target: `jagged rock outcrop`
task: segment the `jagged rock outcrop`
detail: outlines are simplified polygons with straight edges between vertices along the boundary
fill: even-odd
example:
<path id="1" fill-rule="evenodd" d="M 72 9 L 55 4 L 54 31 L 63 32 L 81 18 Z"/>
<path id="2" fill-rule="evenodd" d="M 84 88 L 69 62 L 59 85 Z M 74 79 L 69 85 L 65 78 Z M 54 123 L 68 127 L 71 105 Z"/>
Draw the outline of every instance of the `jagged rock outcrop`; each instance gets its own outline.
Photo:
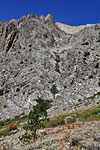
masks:
<path id="1" fill-rule="evenodd" d="M 53 99 L 53 105 L 50 111 L 51 115 L 65 111 L 71 111 L 76 109 L 77 105 L 81 108 L 86 106 L 87 101 L 89 105 L 99 102 L 99 96 L 94 99 L 95 100 L 86 101 L 86 97 L 90 97 L 96 93 L 100 92 L 100 28 L 100 24 L 94 25 L 84 29 L 77 33 L 72 35 L 66 33 L 58 28 L 54 21 L 54 19 L 50 14 L 46 17 L 42 16 L 39 17 L 35 15 L 27 15 L 29 16 L 24 16 L 17 21 L 13 19 L 9 22 L 0 22 L 0 120 L 15 116 L 23 112 L 27 113 L 30 107 L 34 104 L 34 100 L 37 96 L 41 96 L 48 99 Z M 81 100 L 80 107 L 79 104 L 79 98 Z M 55 88 L 53 92 L 54 86 Z"/>

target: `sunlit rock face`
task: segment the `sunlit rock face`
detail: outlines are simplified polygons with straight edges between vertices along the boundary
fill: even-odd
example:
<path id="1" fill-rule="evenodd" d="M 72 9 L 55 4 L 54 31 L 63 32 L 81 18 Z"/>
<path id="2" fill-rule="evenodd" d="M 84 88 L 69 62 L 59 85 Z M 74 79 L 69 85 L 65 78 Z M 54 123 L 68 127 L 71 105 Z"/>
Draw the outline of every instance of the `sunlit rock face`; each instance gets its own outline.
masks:
<path id="1" fill-rule="evenodd" d="M 93 24 L 89 24 L 77 26 L 72 26 L 58 22 L 56 22 L 56 25 L 63 31 L 69 34 L 74 34 L 81 31 L 83 29 L 87 27 L 90 27 L 95 25 Z"/>
<path id="2" fill-rule="evenodd" d="M 49 110 L 49 114 L 52 115 L 57 114 L 63 112 L 67 112 L 77 110 L 93 104 L 99 103 L 100 98 L 98 93 L 100 90 L 100 28 L 100 24 L 92 25 L 85 28 L 77 29 L 77 34 L 74 28 L 69 27 L 70 34 L 63 31 L 58 26 L 55 22 L 53 16 L 49 15 L 47 17 L 39 16 L 33 15 L 24 16 L 17 20 L 13 19 L 8 22 L 0 22 L 0 120 L 1 120 L 19 115 L 24 112 L 26 115 L 29 110 L 35 104 L 35 100 L 38 96 L 42 96 L 45 99 L 52 99 L 53 101 L 51 109 Z M 71 32 L 76 33 L 71 35 Z M 93 99 L 90 98 L 94 95 Z"/>

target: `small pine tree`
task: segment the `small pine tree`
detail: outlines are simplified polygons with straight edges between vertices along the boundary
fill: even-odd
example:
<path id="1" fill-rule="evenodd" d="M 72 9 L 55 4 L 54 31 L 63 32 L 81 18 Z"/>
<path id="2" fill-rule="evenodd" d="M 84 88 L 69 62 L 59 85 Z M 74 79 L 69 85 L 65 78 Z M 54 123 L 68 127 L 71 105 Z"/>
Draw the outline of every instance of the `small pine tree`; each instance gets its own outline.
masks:
<path id="1" fill-rule="evenodd" d="M 44 128 L 46 124 L 49 120 L 47 111 L 51 106 L 51 102 L 53 101 L 49 100 L 45 100 L 42 98 L 38 97 L 36 100 L 37 104 L 34 106 L 32 108 L 29 113 L 28 120 L 28 122 L 26 130 L 26 134 L 22 136 L 24 137 L 21 138 L 28 139 L 32 139 L 32 137 L 34 141 L 36 141 L 38 137 L 37 131 L 42 128 Z M 30 134 L 28 134 L 27 130 L 31 131 L 30 132 Z"/>

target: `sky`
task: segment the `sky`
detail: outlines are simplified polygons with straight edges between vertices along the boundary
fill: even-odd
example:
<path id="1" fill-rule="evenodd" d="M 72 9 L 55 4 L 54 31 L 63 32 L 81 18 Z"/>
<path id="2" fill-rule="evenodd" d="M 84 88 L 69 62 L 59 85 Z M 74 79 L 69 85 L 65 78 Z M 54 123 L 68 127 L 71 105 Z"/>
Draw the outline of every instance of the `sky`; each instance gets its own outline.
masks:
<path id="1" fill-rule="evenodd" d="M 74 26 L 88 24 L 93 24 L 100 23 L 100 0 L 0 0 L 0 21 L 8 21 L 12 19 L 18 19 L 29 14 L 35 14 L 39 16 L 42 15 L 47 16 L 45 15 L 50 14 L 54 16 L 56 22 L 61 22 L 70 25 Z"/>

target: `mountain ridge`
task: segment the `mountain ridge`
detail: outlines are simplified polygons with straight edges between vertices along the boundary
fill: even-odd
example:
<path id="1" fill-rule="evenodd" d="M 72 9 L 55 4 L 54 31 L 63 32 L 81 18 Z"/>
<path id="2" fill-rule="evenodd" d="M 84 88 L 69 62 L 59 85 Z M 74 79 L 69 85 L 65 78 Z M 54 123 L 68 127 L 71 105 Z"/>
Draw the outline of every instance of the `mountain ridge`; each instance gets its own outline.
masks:
<path id="1" fill-rule="evenodd" d="M 58 22 L 56 22 L 56 25 L 63 31 L 70 34 L 74 34 L 81 31 L 83 29 L 87 27 L 94 26 L 96 24 L 89 24 L 77 26 L 73 26 L 62 23 Z"/>
<path id="2" fill-rule="evenodd" d="M 53 115 L 65 112 L 68 112 L 84 108 L 87 106 L 93 105 L 99 103 L 99 96 L 97 93 L 100 91 L 99 79 L 100 79 L 100 42 L 100 24 L 93 25 L 83 29 L 81 31 L 74 34 L 69 34 L 61 30 L 55 23 L 53 16 L 49 15 L 45 17 L 43 16 L 38 16 L 31 14 L 32 15 L 24 16 L 17 20 L 12 20 L 8 22 L 0 22 L 0 120 L 12 118 L 23 113 L 27 114 L 29 110 L 35 103 L 35 99 L 39 96 L 41 96 L 46 99 L 53 99 L 53 106 L 49 111 L 49 115 Z M 92 95 L 95 99 L 90 99 Z M 94 96 L 96 93 L 98 95 Z"/>

